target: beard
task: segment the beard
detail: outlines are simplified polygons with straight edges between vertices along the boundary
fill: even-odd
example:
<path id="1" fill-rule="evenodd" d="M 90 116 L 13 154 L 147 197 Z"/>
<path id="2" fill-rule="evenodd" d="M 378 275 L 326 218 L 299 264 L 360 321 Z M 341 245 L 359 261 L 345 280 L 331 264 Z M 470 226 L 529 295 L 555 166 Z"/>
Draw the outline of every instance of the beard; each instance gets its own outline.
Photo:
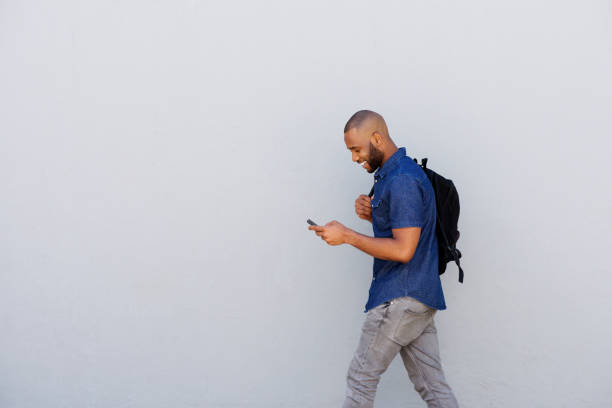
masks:
<path id="1" fill-rule="evenodd" d="M 383 161 L 384 157 L 384 153 L 378 149 L 370 142 L 369 150 L 369 157 L 367 161 L 369 169 L 368 172 L 371 173 L 375 172 L 381 165 Z"/>

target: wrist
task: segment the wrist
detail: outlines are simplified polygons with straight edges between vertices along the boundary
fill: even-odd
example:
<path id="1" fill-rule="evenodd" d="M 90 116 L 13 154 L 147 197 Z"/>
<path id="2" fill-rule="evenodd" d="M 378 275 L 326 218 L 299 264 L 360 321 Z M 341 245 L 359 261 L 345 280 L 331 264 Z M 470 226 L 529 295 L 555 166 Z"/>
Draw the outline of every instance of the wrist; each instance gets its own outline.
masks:
<path id="1" fill-rule="evenodd" d="M 355 231 L 354 231 L 351 229 L 345 227 L 345 229 L 343 233 L 343 242 L 351 245 L 355 245 L 354 244 Z"/>

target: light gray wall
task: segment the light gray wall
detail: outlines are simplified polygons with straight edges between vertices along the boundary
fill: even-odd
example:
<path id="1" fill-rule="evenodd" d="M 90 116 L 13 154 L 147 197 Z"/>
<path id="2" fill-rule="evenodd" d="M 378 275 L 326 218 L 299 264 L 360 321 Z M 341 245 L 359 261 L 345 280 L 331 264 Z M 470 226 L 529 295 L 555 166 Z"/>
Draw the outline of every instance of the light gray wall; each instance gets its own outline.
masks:
<path id="1" fill-rule="evenodd" d="M 465 284 L 459 285 L 455 266 L 442 277 L 448 308 L 436 316 L 446 375 L 463 407 L 600 407 L 609 405 L 612 343 L 609 254 L 611 239 L 612 29 L 610 1 L 481 1 L 309 2 L 103 1 L 2 1 L 0 5 L 0 402 L 1 408 L 60 407 L 339 407 L 343 399 L 346 369 L 357 343 L 371 275 L 371 258 L 348 246 L 329 247 L 305 228 L 306 217 L 322 223 L 334 219 L 367 234 L 371 228 L 353 214 L 353 199 L 371 188 L 371 176 L 351 162 L 341 134 L 345 122 L 356 109 L 370 108 L 386 116 L 392 137 L 414 157 L 429 157 L 431 167 L 456 181 L 462 204 L 459 247 L 464 254 Z M 381 381 L 376 406 L 390 408 L 423 406 L 397 358 Z"/>

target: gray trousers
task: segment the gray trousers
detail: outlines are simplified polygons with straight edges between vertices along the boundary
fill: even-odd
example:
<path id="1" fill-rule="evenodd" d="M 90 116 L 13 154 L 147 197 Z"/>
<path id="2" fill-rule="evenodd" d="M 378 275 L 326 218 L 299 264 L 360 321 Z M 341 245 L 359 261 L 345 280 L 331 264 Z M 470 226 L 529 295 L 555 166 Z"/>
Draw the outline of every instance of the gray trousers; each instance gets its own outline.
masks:
<path id="1" fill-rule="evenodd" d="M 437 332 L 434 322 L 434 315 L 438 311 L 413 298 L 407 296 L 394 299 L 369 310 L 362 328 L 360 340 L 348 370 L 346 397 L 342 408 L 373 407 L 377 387 L 381 376 L 386 370 L 399 351 L 409 377 L 417 391 L 430 408 L 458 407 L 457 401 L 450 387 L 446 382 L 440 359 Z"/>

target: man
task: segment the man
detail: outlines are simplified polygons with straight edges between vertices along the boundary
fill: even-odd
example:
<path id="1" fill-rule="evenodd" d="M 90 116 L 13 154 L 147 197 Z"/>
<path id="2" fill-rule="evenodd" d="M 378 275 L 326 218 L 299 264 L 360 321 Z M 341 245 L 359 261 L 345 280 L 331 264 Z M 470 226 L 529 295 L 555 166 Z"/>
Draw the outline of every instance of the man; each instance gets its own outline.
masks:
<path id="1" fill-rule="evenodd" d="M 398 149 L 390 137 L 383 117 L 373 111 L 363 110 L 352 115 L 344 129 L 344 140 L 352 155 L 352 160 L 362 165 L 375 179 L 373 196 L 360 195 L 355 202 L 355 211 L 359 217 L 372 223 L 375 237 L 366 236 L 348 228 L 335 220 L 323 226 L 309 226 L 313 231 L 330 245 L 349 244 L 374 257 L 373 274 L 368 300 L 365 307 L 366 316 L 358 346 L 348 369 L 346 396 L 343 408 L 372 407 L 380 377 L 399 352 L 409 376 L 416 390 L 429 407 L 458 407 L 457 401 L 445 378 L 440 360 L 436 328 L 434 324 L 434 313 L 446 307 L 438 270 L 438 256 L 436 233 L 436 208 L 434 191 L 424 171 L 406 153 L 404 148 Z"/>

